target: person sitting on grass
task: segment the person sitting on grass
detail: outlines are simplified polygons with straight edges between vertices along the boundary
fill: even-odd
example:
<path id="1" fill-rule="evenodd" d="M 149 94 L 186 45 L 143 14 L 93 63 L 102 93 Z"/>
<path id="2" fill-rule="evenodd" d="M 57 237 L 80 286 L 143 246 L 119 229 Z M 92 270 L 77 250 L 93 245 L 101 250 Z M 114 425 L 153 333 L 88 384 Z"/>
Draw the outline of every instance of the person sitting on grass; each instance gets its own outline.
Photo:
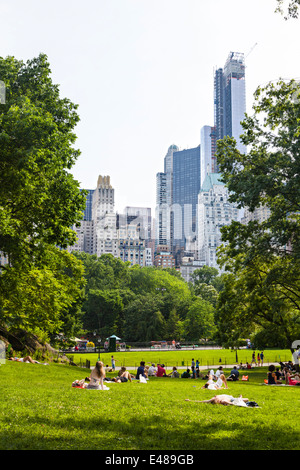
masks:
<path id="1" fill-rule="evenodd" d="M 243 398 L 241 394 L 238 398 L 236 398 L 232 397 L 234 396 L 222 394 L 224 395 L 217 395 L 208 400 L 204 400 L 200 401 L 196 400 L 193 400 L 193 402 L 200 403 L 206 403 L 217 404 L 228 405 L 243 406 L 247 406 L 246 404 L 247 402 L 248 404 L 249 400 L 248 398 Z M 192 401 L 188 399 L 187 399 L 184 401 Z"/>
<path id="2" fill-rule="evenodd" d="M 148 370 L 148 377 L 151 376 L 156 376 L 157 370 L 154 363 L 151 363 L 151 365 Z"/>
<path id="3" fill-rule="evenodd" d="M 181 378 L 190 378 L 190 370 L 188 367 L 186 371 L 185 371 L 181 374 Z"/>
<path id="4" fill-rule="evenodd" d="M 299 373 L 293 374 L 291 374 L 291 371 L 287 369 L 285 374 L 286 380 L 286 384 L 291 385 L 299 385 L 300 387 L 300 378 Z"/>
<path id="5" fill-rule="evenodd" d="M 112 381 L 119 383 L 128 382 L 128 381 L 132 382 L 132 377 L 130 373 L 126 370 L 126 367 L 122 366 L 117 377 L 113 378 Z"/>
<path id="6" fill-rule="evenodd" d="M 85 378 L 80 380 L 76 380 L 72 383 L 72 387 L 79 388 L 87 389 L 102 390 L 109 390 L 109 388 L 104 385 L 103 382 L 105 379 L 105 369 L 103 364 L 101 361 L 97 361 L 97 362 L 89 377 L 85 377 Z M 86 381 L 88 382 L 90 383 L 86 383 Z"/>
<path id="7" fill-rule="evenodd" d="M 239 371 L 238 371 L 236 366 L 234 366 L 230 373 L 230 376 L 226 379 L 230 381 L 235 381 L 239 380 Z"/>
<path id="8" fill-rule="evenodd" d="M 146 362 L 142 361 L 141 360 L 140 365 L 137 370 L 136 377 L 137 381 L 138 380 L 140 375 L 142 375 L 142 377 L 147 378 L 146 376 L 145 369 L 145 363 Z"/>
<path id="9" fill-rule="evenodd" d="M 217 390 L 223 388 L 228 389 L 228 387 L 226 379 L 224 374 L 221 374 L 217 380 L 218 381 L 214 382 L 212 376 L 210 375 L 208 380 L 202 388 L 205 389 L 213 390 Z"/>
<path id="10" fill-rule="evenodd" d="M 277 382 L 277 378 L 275 372 L 275 367 L 274 365 L 270 365 L 268 370 L 269 370 L 268 374 L 267 375 L 268 385 L 275 385 L 279 382 Z"/>
<path id="11" fill-rule="evenodd" d="M 85 388 L 90 389 L 104 390 L 104 386 L 103 382 L 106 374 L 105 373 L 105 369 L 103 364 L 101 361 L 97 361 L 95 367 L 92 371 L 90 375 L 90 381 L 86 386 Z"/>
<path id="12" fill-rule="evenodd" d="M 159 377 L 164 377 L 166 376 L 165 365 L 163 364 L 157 364 L 157 371 L 156 376 Z"/>
<path id="13" fill-rule="evenodd" d="M 179 372 L 178 372 L 176 367 L 174 366 L 171 373 L 166 376 L 168 377 L 175 378 L 179 378 L 180 376 Z"/>

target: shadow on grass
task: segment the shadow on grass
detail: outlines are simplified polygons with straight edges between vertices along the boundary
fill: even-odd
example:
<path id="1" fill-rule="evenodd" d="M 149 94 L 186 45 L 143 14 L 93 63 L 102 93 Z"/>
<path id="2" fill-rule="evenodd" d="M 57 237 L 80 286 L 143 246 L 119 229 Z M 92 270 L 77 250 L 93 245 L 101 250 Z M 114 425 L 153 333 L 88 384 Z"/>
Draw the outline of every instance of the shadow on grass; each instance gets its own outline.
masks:
<path id="1" fill-rule="evenodd" d="M 59 450 L 188 450 L 213 450 L 217 449 L 232 450 L 276 450 L 299 449 L 299 433 L 295 435 L 295 430 L 286 428 L 284 424 L 277 423 L 276 430 L 256 417 L 251 416 L 252 422 L 248 419 L 250 413 L 260 413 L 259 409 L 236 409 L 215 405 L 220 409 L 207 412 L 201 416 L 200 412 L 193 422 L 184 421 L 184 412 L 182 421 L 174 423 L 171 417 L 155 415 L 151 417 L 143 415 L 132 417 L 119 419 L 117 414 L 113 416 L 103 416 L 98 410 L 94 416 L 84 417 L 65 416 L 55 418 L 39 417 L 27 418 L 19 421 L 19 430 L 6 428 L 0 432 L 0 448 L 18 450 L 40 450 L 44 449 Z M 214 407 L 214 405 L 205 404 L 204 407 Z M 240 413 L 245 413 L 241 422 Z"/>

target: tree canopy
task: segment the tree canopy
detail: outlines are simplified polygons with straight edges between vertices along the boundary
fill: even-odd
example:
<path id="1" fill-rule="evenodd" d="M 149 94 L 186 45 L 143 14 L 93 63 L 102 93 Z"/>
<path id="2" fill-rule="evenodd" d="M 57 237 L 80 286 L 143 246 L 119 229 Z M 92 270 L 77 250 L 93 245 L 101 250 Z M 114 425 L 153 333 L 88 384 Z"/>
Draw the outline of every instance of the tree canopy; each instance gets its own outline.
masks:
<path id="1" fill-rule="evenodd" d="M 73 244 L 76 236 L 71 226 L 80 222 L 85 204 L 84 193 L 79 191 L 79 185 L 69 171 L 81 152 L 74 148 L 76 137 L 74 129 L 79 120 L 76 105 L 66 98 L 60 98 L 59 87 L 52 82 L 50 67 L 46 55 L 41 54 L 25 63 L 12 57 L 0 58 L 0 77 L 5 86 L 5 102 L 0 104 L 0 251 L 7 258 L 0 268 L 0 319 L 7 327 L 22 327 L 28 330 L 40 327 L 51 333 L 63 326 L 63 316 L 80 296 L 83 283 L 82 266 L 75 258 L 63 250 L 69 245 Z"/>
<path id="2" fill-rule="evenodd" d="M 247 154 L 242 154 L 237 150 L 235 140 L 228 137 L 218 142 L 218 161 L 223 180 L 231 194 L 230 199 L 253 214 L 256 209 L 267 208 L 268 216 L 260 220 L 256 217 L 248 223 L 234 222 L 222 228 L 222 239 L 225 245 L 219 249 L 219 261 L 222 267 L 235 275 L 227 278 L 224 289 L 219 296 L 218 318 L 223 331 L 227 330 L 231 336 L 230 319 L 233 325 L 247 327 L 248 332 L 255 331 L 255 327 L 267 329 L 277 324 L 277 333 L 284 336 L 288 345 L 299 335 L 300 280 L 299 276 L 300 260 L 300 171 L 299 161 L 300 97 L 298 84 L 294 80 L 287 82 L 282 80 L 277 83 L 271 83 L 263 88 L 258 88 L 255 94 L 254 116 L 246 116 L 242 124 L 244 131 L 241 139 L 248 148 Z"/>

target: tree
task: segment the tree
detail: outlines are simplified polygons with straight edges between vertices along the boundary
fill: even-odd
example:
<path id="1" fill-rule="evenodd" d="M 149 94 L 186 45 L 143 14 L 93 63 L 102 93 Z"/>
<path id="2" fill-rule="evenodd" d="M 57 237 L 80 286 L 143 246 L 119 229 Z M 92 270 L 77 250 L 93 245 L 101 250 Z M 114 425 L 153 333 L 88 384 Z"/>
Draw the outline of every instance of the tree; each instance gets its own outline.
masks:
<path id="1" fill-rule="evenodd" d="M 184 322 L 184 330 L 185 340 L 194 341 L 198 341 L 201 339 L 205 339 L 212 338 L 215 332 L 214 315 L 214 309 L 212 305 L 208 302 L 200 298 L 196 298 L 191 305 L 187 313 L 186 318 Z"/>
<path id="2" fill-rule="evenodd" d="M 51 332 L 63 325 L 62 315 L 79 297 L 79 292 L 82 286 L 81 265 L 73 256 L 63 252 L 66 247 L 74 243 L 76 235 L 71 226 L 79 223 L 85 204 L 85 194 L 80 192 L 78 182 L 74 180 L 69 171 L 80 153 L 74 147 L 76 136 L 73 131 L 79 119 L 76 106 L 68 99 L 60 98 L 58 86 L 52 83 L 50 67 L 46 55 L 42 54 L 25 63 L 12 57 L 0 58 L 0 76 L 6 87 L 6 100 L 0 106 L 0 251 L 7 256 L 8 263 L 1 266 L 0 283 L 0 319 L 11 327 L 22 325 L 28 329 L 36 327 L 38 322 Z"/>
<path id="3" fill-rule="evenodd" d="M 119 318 L 124 308 L 121 295 L 117 289 L 108 289 L 104 290 L 96 289 L 91 289 L 88 294 L 87 300 L 83 308 L 86 309 L 86 313 L 84 317 L 84 327 L 90 331 L 98 330 L 101 336 L 108 336 L 112 334 L 117 334 L 121 335 L 121 332 L 118 327 Z"/>
<path id="4" fill-rule="evenodd" d="M 162 303 L 160 296 L 154 296 L 150 293 L 146 294 L 138 295 L 132 300 L 125 309 L 124 315 L 125 317 L 125 334 L 124 334 L 126 341 L 142 342 L 146 342 L 158 340 L 162 340 L 164 338 L 165 330 L 165 321 L 163 316 L 160 311 Z"/>
<path id="5" fill-rule="evenodd" d="M 161 311 L 166 321 L 168 318 L 170 313 L 174 308 L 181 318 L 184 318 L 191 302 L 191 294 L 187 283 L 181 278 L 169 273 L 168 271 L 153 267 L 142 267 L 136 266 L 130 269 L 130 278 L 131 276 L 130 288 L 135 295 L 142 294 L 146 294 L 150 293 L 154 296 L 159 296 L 162 301 Z"/>
<path id="6" fill-rule="evenodd" d="M 1 323 L 13 329 L 22 329 L 28 332 L 36 333 L 42 330 L 47 336 L 59 332 L 74 334 L 74 329 L 82 327 L 78 321 L 81 315 L 77 308 L 77 302 L 81 302 L 84 282 L 82 265 L 70 254 L 66 251 L 62 251 L 55 247 L 48 248 L 48 258 L 44 257 L 44 266 L 31 266 L 21 270 L 19 265 L 13 266 L 5 270 L 0 277 L 0 302 L 1 308 L 0 313 Z M 68 318 L 72 309 L 72 321 Z"/>
<path id="7" fill-rule="evenodd" d="M 289 0 L 289 2 L 287 6 L 287 12 L 285 15 L 285 20 L 289 19 L 290 18 L 298 18 L 299 12 L 300 0 Z M 276 11 L 282 13 L 280 14 L 284 14 L 283 9 L 284 8 L 282 8 L 285 2 L 285 0 L 277 0 L 277 7 Z"/>
<path id="8" fill-rule="evenodd" d="M 257 325 L 264 329 L 268 329 L 271 323 L 275 324 L 285 336 L 287 342 L 291 345 L 299 333 L 300 281 L 299 277 L 300 231 L 300 161 L 299 154 L 300 96 L 298 84 L 294 81 L 286 82 L 280 81 L 276 84 L 272 83 L 263 88 L 258 88 L 255 94 L 254 113 L 252 117 L 247 115 L 242 125 L 245 133 L 240 137 L 244 144 L 248 146 L 248 154 L 242 154 L 237 150 L 235 140 L 228 137 L 218 142 L 218 161 L 223 180 L 231 194 L 230 199 L 251 212 L 260 207 L 266 207 L 270 213 L 265 220 L 254 220 L 245 225 L 236 221 L 222 228 L 222 240 L 226 243 L 219 251 L 219 260 L 224 269 L 234 274 L 229 286 L 227 277 L 226 286 L 220 294 L 218 310 L 223 332 L 227 330 L 229 336 L 233 334 L 230 328 L 243 324 L 245 328 Z"/>
<path id="9" fill-rule="evenodd" d="M 243 251 L 249 246 L 248 259 L 259 253 L 263 253 L 273 255 L 297 257 L 300 251 L 300 233 L 299 229 L 300 215 L 300 168 L 299 145 L 300 105 L 300 96 L 298 84 L 294 81 L 288 82 L 281 81 L 276 84 L 271 83 L 264 88 L 258 88 L 255 94 L 254 117 L 247 116 L 242 124 L 244 131 L 242 138 L 243 143 L 248 146 L 248 154 L 241 154 L 236 148 L 236 143 L 234 139 L 228 137 L 218 142 L 218 160 L 223 181 L 227 186 L 231 195 L 230 200 L 237 203 L 241 207 L 247 207 L 251 213 L 257 208 L 266 207 L 269 211 L 269 217 L 260 223 L 256 221 L 250 223 L 246 226 L 236 222 L 222 228 L 223 240 L 229 242 L 232 255 Z"/>

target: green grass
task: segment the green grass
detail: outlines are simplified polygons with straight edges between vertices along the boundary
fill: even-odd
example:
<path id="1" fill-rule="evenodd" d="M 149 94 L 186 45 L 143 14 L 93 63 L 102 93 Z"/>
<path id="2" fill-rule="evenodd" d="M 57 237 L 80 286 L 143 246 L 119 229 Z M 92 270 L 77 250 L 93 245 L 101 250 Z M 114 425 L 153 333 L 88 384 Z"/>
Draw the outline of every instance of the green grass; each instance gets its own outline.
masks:
<path id="1" fill-rule="evenodd" d="M 182 367 L 182 362 L 184 366 L 190 366 L 192 358 L 199 360 L 200 366 L 205 367 L 220 365 L 224 366 L 229 365 L 236 364 L 236 352 L 229 349 L 211 349 L 203 350 L 198 349 L 194 350 L 178 350 L 172 351 L 162 350 L 119 352 L 113 353 L 116 360 L 116 366 L 124 365 L 127 367 L 137 367 L 142 360 L 148 363 L 152 362 L 157 363 L 165 363 L 168 367 L 177 366 Z M 292 359 L 291 351 L 287 350 L 264 350 L 265 357 L 264 364 L 272 363 L 276 363 L 280 361 L 286 362 Z M 87 359 L 91 361 L 91 364 L 94 364 L 98 358 L 98 353 L 71 353 L 75 363 L 83 362 Z M 238 362 L 250 363 L 253 351 L 249 349 L 238 350 Z M 110 365 L 112 353 L 101 353 L 100 358 L 104 363 Z M 256 354 L 261 350 L 257 350 Z"/>
<path id="2" fill-rule="evenodd" d="M 145 385 L 137 382 L 109 385 L 110 391 L 100 391 L 75 389 L 70 386 L 73 380 L 83 378 L 89 373 L 86 369 L 56 364 L 48 366 L 18 363 L 8 361 L 0 367 L 0 450 L 165 450 L 213 450 L 218 449 L 255 450 L 300 450 L 299 415 L 300 387 L 267 386 L 262 384 L 268 368 L 257 368 L 249 371 L 249 382 L 230 383 L 228 392 L 236 397 L 240 394 L 259 403 L 259 409 L 185 402 L 185 398 L 200 400 L 211 398 L 215 392 L 202 389 L 204 380 L 157 378 L 151 378 Z"/>

